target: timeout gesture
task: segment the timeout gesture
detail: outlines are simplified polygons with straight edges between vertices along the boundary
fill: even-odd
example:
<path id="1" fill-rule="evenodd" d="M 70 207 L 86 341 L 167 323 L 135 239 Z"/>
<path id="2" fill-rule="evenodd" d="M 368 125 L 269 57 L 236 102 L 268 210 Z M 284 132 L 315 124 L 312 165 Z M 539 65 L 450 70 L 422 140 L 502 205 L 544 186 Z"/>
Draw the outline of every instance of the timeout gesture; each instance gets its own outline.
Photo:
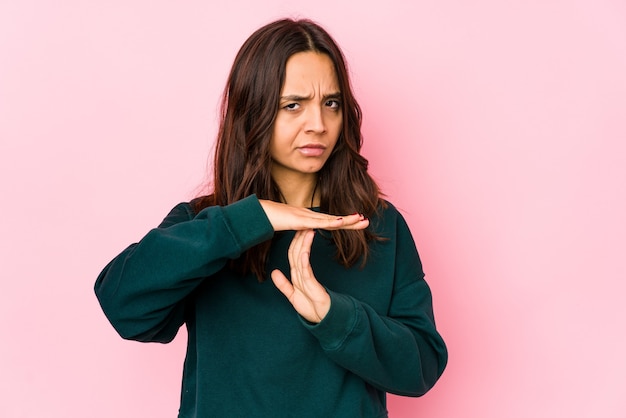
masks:
<path id="1" fill-rule="evenodd" d="M 313 229 L 335 230 L 340 229 L 365 229 L 369 224 L 369 220 L 360 214 L 356 214 L 345 216 L 336 216 L 315 212 L 307 209 L 267 200 L 259 201 L 275 231 L 290 230 L 297 230 L 288 250 L 288 257 L 290 268 L 291 282 L 279 269 L 272 271 L 271 276 L 272 280 L 276 286 L 287 298 L 298 313 L 309 322 L 318 323 L 325 317 L 330 308 L 330 297 L 323 286 L 318 282 L 314 275 L 309 261 L 311 248 L 315 233 Z"/>

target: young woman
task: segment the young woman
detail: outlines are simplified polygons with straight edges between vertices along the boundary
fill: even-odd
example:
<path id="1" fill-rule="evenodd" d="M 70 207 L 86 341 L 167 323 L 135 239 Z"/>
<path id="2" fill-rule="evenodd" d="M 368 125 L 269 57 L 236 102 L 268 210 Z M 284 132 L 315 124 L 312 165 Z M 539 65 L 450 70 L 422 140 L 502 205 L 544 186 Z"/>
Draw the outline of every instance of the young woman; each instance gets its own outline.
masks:
<path id="1" fill-rule="evenodd" d="M 244 43 L 235 60 L 225 91 L 210 194 L 176 206 L 158 227 L 110 261 L 98 278 L 94 288 L 103 310 L 122 337 L 142 341 L 170 342 L 184 323 L 188 331 L 188 346 L 183 375 L 180 417 L 386 417 L 385 392 L 419 397 L 433 386 L 447 365 L 446 346 L 435 328 L 430 291 L 410 232 L 399 211 L 380 197 L 379 189 L 367 172 L 367 162 L 361 155 L 361 112 L 352 94 L 343 55 L 329 34 L 310 20 L 279 20 L 258 30 Z"/>

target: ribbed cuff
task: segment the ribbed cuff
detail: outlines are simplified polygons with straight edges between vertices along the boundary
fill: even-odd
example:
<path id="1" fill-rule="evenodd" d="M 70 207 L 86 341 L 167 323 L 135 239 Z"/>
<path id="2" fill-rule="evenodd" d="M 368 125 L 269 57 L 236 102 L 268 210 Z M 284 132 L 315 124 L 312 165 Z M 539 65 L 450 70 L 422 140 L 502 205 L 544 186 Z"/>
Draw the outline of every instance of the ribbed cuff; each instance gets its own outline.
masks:
<path id="1" fill-rule="evenodd" d="M 332 351 L 341 348 L 346 339 L 355 328 L 358 322 L 358 316 L 357 307 L 354 300 L 349 296 L 333 292 L 327 289 L 331 299 L 331 305 L 327 314 L 321 322 L 317 324 L 312 324 L 300 317 L 302 323 L 319 341 L 321 345 L 325 350 Z"/>
<path id="2" fill-rule="evenodd" d="M 255 195 L 251 195 L 247 197 L 229 205 L 221 207 L 219 209 L 224 221 L 226 227 L 232 236 L 240 251 L 244 251 L 260 243 L 268 240 L 273 237 L 274 231 L 272 226 L 259 201 Z M 210 212 L 217 209 L 216 207 L 209 207 L 202 210 L 196 217 L 196 219 L 207 218 Z"/>

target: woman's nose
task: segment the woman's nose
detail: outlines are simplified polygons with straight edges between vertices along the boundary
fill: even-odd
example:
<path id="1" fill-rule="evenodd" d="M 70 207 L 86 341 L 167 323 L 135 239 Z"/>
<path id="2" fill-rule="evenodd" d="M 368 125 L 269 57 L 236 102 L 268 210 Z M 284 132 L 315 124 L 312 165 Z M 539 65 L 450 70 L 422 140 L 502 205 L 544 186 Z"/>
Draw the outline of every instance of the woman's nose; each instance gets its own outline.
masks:
<path id="1" fill-rule="evenodd" d="M 326 128 L 324 119 L 323 110 L 321 107 L 316 106 L 312 106 L 307 110 L 307 114 L 305 130 L 307 132 L 320 134 L 325 132 Z"/>

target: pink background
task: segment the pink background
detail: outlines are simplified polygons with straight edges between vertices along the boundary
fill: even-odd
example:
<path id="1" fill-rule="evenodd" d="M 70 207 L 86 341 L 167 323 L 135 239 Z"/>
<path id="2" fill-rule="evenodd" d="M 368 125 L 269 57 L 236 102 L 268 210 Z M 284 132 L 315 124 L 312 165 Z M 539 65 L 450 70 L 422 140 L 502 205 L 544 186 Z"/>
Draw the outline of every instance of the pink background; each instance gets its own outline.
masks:
<path id="1" fill-rule="evenodd" d="M 438 385 L 422 399 L 390 397 L 389 406 L 393 418 L 424 417 L 624 417 L 626 376 L 626 267 L 626 4 L 621 0 L 505 1 L 362 1 L 357 8 L 334 1 L 226 1 L 222 7 L 207 1 L 64 1 L 0 0 L 0 179 L 2 206 L 0 241 L 0 417 L 174 417 L 177 411 L 185 337 L 184 332 L 170 345 L 142 344 L 120 340 L 104 317 L 91 290 L 96 276 L 107 261 L 158 223 L 174 204 L 192 197 L 203 179 L 215 129 L 218 98 L 234 55 L 245 38 L 260 25 L 284 15 L 313 17 L 327 27 L 345 50 L 365 117 L 365 149 L 372 171 L 392 201 L 402 209 L 414 233 L 434 295 L 437 323 L 450 348 L 450 365 Z"/>

